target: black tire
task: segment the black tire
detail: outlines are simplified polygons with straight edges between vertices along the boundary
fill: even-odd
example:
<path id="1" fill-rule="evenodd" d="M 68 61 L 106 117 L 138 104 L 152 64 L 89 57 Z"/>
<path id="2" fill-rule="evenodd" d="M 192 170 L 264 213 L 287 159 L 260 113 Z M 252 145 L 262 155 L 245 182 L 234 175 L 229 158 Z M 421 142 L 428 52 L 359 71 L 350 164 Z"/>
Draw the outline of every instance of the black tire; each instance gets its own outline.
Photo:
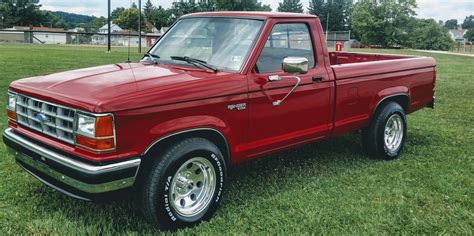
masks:
<path id="1" fill-rule="evenodd" d="M 399 104 L 395 102 L 387 102 L 377 109 L 367 128 L 363 129 L 362 136 L 362 142 L 365 150 L 369 156 L 376 159 L 393 160 L 398 158 L 403 148 L 406 137 L 407 124 L 405 112 Z M 387 123 L 391 118 L 401 124 L 403 127 L 394 130 L 400 130 L 402 135 L 400 142 L 393 142 L 400 145 L 387 145 L 385 141 L 385 130 Z M 392 119 L 390 123 L 392 125 Z"/>
<path id="2" fill-rule="evenodd" d="M 189 138 L 179 142 L 157 156 L 152 154 L 145 158 L 153 158 L 147 172 L 143 176 L 143 182 L 140 186 L 140 195 L 142 211 L 147 221 L 160 229 L 171 230 L 182 228 L 189 227 L 211 218 L 215 212 L 222 198 L 226 177 L 226 166 L 223 156 L 218 147 L 209 141 L 203 138 Z M 194 186 L 198 189 L 198 181 L 196 184 L 177 180 L 174 178 L 178 170 L 187 170 L 182 168 L 192 168 L 184 164 L 197 158 L 212 165 L 205 170 L 207 171 L 213 167 L 215 175 L 215 186 L 206 189 L 214 189 L 213 193 L 208 191 L 207 197 L 205 202 L 209 201 L 206 207 L 203 207 L 200 213 L 193 216 L 184 216 L 180 213 L 177 205 L 172 202 L 172 193 L 179 195 L 175 190 L 186 191 L 186 187 L 183 188 L 175 187 L 173 191 L 171 186 L 182 186 L 183 182 L 187 186 Z M 193 165 L 197 166 L 200 169 L 197 163 Z M 190 189 L 188 193 L 192 193 Z M 200 185 L 203 186 L 203 181 Z M 185 180 L 191 180 L 191 178 Z"/>

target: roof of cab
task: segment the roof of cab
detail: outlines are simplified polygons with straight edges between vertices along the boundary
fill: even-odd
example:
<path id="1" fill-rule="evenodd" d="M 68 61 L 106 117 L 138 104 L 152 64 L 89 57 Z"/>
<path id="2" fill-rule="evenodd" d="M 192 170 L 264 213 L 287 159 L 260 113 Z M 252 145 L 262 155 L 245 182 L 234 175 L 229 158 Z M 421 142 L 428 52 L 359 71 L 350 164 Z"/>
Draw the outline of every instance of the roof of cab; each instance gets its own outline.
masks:
<path id="1" fill-rule="evenodd" d="M 234 17 L 253 18 L 257 19 L 278 18 L 317 18 L 317 16 L 308 14 L 298 13 L 275 12 L 264 12 L 242 11 L 220 11 L 218 12 L 206 12 L 194 13 L 183 16 L 182 18 L 193 17 Z"/>

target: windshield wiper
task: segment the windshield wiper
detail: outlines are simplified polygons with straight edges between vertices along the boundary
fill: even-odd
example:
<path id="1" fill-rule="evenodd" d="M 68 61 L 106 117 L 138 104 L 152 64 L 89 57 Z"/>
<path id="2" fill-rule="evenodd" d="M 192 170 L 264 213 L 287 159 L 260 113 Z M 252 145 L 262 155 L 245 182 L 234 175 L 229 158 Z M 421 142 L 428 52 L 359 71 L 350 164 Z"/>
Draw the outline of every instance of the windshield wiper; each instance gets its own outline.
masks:
<path id="1" fill-rule="evenodd" d="M 152 59 L 154 63 L 158 63 L 157 60 L 154 59 L 160 59 L 160 56 L 150 53 L 146 53 L 143 58 L 148 57 Z"/>
<path id="2" fill-rule="evenodd" d="M 171 60 L 184 61 L 190 64 L 191 64 L 208 69 L 212 70 L 215 73 L 219 72 L 218 71 L 218 69 L 214 66 L 209 64 L 205 61 L 198 59 L 185 56 L 172 56 L 169 58 L 173 59 Z"/>

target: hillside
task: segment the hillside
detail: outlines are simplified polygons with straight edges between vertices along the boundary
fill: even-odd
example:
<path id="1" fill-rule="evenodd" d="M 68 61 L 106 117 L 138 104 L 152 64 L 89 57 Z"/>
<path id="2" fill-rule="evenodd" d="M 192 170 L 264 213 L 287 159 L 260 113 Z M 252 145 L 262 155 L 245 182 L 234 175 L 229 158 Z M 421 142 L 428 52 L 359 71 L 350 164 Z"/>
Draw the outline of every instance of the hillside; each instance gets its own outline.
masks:
<path id="1" fill-rule="evenodd" d="M 72 26 L 73 27 L 77 25 L 78 24 L 83 23 L 88 24 L 92 22 L 95 17 L 93 16 L 83 15 L 79 14 L 71 13 L 60 11 L 51 11 L 51 15 L 52 14 L 60 19 L 65 22 L 68 26 Z"/>

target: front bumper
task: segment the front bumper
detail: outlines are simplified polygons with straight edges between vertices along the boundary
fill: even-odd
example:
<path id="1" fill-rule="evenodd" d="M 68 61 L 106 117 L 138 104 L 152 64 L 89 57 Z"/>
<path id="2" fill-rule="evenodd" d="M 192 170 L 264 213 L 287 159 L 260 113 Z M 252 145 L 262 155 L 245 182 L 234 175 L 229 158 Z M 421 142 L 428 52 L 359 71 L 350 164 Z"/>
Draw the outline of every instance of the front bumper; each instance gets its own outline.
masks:
<path id="1" fill-rule="evenodd" d="M 93 199 L 99 194 L 108 193 L 128 188 L 133 186 L 136 178 L 141 161 L 141 158 L 134 158 L 115 163 L 102 165 L 98 164 L 91 164 L 80 161 L 75 157 L 57 150 L 52 149 L 27 137 L 17 133 L 13 129 L 9 128 L 3 132 L 3 140 L 6 145 L 8 150 L 15 156 L 17 162 L 21 167 L 47 185 L 61 192 L 76 198 L 87 200 Z"/>

